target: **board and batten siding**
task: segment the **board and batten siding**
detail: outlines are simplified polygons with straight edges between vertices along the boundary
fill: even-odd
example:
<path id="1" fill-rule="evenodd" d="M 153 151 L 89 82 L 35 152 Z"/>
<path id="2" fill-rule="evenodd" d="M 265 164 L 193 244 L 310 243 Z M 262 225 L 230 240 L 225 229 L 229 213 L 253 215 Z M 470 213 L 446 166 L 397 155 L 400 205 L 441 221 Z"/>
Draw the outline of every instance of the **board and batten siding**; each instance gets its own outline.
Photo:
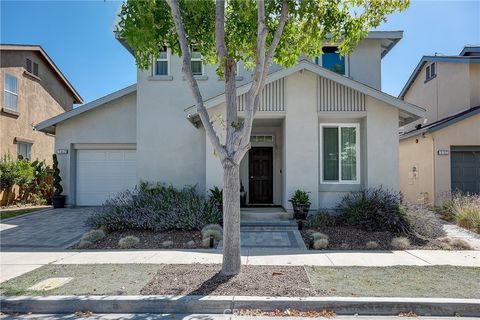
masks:
<path id="1" fill-rule="evenodd" d="M 280 79 L 272 82 L 265 85 L 265 87 L 260 95 L 260 98 L 258 112 L 284 112 L 286 108 L 285 107 L 285 78 Z M 238 97 L 237 102 L 238 111 L 245 111 L 246 103 L 246 93 Z"/>
<path id="2" fill-rule="evenodd" d="M 319 76 L 317 79 L 317 108 L 318 112 L 362 112 L 366 111 L 366 101 L 365 94 L 328 79 Z"/>

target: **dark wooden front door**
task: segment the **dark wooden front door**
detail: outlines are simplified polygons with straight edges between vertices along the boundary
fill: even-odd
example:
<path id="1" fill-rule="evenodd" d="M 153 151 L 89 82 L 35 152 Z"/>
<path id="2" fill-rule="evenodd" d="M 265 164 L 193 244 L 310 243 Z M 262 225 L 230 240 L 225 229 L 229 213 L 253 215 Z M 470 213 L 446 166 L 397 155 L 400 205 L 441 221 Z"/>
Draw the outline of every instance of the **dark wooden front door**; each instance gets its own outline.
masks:
<path id="1" fill-rule="evenodd" d="M 273 147 L 252 147 L 249 152 L 249 204 L 273 204 Z"/>

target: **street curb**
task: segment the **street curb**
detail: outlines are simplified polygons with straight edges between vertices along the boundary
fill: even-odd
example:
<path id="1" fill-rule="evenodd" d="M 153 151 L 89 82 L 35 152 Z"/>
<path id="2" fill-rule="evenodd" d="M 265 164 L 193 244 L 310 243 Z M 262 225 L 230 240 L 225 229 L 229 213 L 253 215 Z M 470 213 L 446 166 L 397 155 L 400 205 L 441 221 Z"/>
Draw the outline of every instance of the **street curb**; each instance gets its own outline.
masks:
<path id="1" fill-rule="evenodd" d="M 0 309 L 5 313 L 74 313 L 78 311 L 90 311 L 96 313 L 195 313 L 230 314 L 237 309 L 260 309 L 266 311 L 271 311 L 277 309 L 293 309 L 305 311 L 326 309 L 335 311 L 339 315 L 369 315 L 388 316 L 397 315 L 403 312 L 412 312 L 420 316 L 480 316 L 480 299 L 419 298 L 351 297 L 264 297 L 242 296 L 169 296 L 151 295 L 153 296 L 58 296 L 36 297 L 27 296 L 7 297 L 0 297 Z"/>

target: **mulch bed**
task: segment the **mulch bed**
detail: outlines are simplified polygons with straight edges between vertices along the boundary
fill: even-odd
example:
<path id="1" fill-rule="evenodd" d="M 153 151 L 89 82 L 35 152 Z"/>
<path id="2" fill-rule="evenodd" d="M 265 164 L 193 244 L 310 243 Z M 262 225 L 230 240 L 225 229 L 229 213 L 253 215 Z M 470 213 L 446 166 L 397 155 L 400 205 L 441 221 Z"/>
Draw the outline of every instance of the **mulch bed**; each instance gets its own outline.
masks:
<path id="1" fill-rule="evenodd" d="M 315 291 L 311 285 L 304 267 L 282 266 L 253 266 L 255 265 L 242 266 L 242 272 L 238 275 L 231 277 L 223 276 L 219 273 L 221 269 L 221 265 L 209 265 L 196 264 L 192 265 L 163 265 L 154 277 L 141 291 L 141 295 L 233 295 L 256 296 L 315 296 Z"/>
<path id="2" fill-rule="evenodd" d="M 309 229 L 301 231 L 302 237 L 308 249 L 310 242 L 310 234 L 313 232 L 320 232 L 329 236 L 329 244 L 327 249 L 342 250 L 366 250 L 366 242 L 373 241 L 377 242 L 379 246 L 376 250 L 390 250 L 392 249 L 390 245 L 392 239 L 401 236 L 405 236 L 386 231 L 365 231 L 354 227 L 340 226 L 333 227 L 324 227 L 317 229 Z M 441 249 L 440 245 L 440 241 L 433 239 L 428 241 L 412 236 L 406 236 L 409 238 L 411 245 L 409 249 Z"/>
<path id="3" fill-rule="evenodd" d="M 130 230 L 128 231 L 115 231 L 107 234 L 106 237 L 94 243 L 85 249 L 120 249 L 118 243 L 121 238 L 128 236 L 136 236 L 141 241 L 131 249 L 185 249 L 206 248 L 202 246 L 202 236 L 200 231 L 159 231 L 159 232 L 144 230 Z M 167 247 L 161 246 L 164 241 L 172 241 L 173 245 Z M 194 240 L 195 245 L 189 246 L 187 243 Z"/>

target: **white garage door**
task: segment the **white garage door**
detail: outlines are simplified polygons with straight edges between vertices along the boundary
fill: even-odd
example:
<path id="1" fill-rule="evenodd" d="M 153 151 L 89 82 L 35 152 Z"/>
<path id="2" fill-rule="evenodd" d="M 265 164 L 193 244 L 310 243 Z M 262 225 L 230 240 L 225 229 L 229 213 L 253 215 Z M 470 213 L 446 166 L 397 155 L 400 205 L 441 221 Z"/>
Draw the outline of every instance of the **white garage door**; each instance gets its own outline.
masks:
<path id="1" fill-rule="evenodd" d="M 119 192 L 134 188 L 136 184 L 136 150 L 77 150 L 76 193 L 76 205 L 100 205 L 107 199 Z"/>

